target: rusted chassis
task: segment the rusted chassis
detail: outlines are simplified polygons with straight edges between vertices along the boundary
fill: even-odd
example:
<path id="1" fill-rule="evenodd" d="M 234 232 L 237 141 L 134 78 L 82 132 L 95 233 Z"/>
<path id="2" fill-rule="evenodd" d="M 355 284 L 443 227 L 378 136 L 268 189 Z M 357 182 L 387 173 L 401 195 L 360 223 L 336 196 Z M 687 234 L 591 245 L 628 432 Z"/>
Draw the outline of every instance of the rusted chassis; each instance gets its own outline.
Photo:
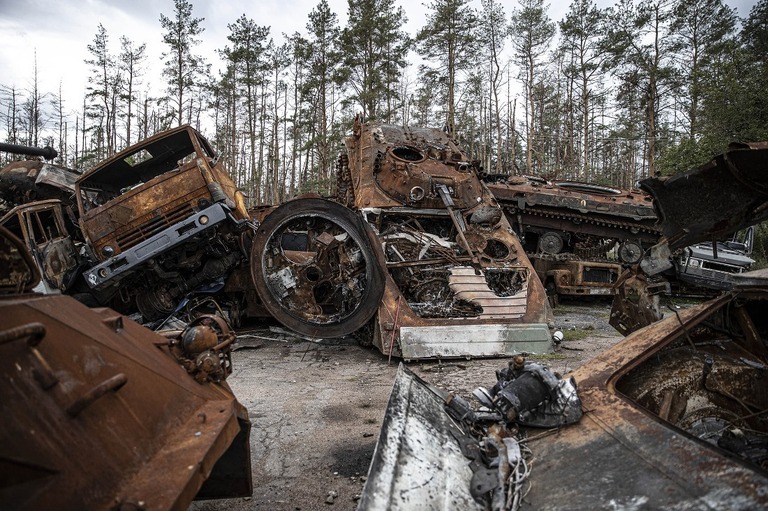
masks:
<path id="1" fill-rule="evenodd" d="M 637 190 L 623 190 L 577 182 L 559 182 L 551 183 L 540 179 L 521 176 L 512 176 L 506 180 L 490 182 L 488 187 L 505 210 L 517 232 L 526 237 L 529 232 L 536 235 L 548 232 L 570 233 L 616 239 L 621 242 L 628 241 L 645 245 L 654 243 L 658 240 L 659 232 L 656 226 L 656 216 L 649 196 Z"/>
<path id="2" fill-rule="evenodd" d="M 0 500 L 4 509 L 32 510 L 47 509 L 88 510 L 118 509 L 185 510 L 194 498 L 250 495 L 251 489 L 249 442 L 250 423 L 245 409 L 238 403 L 225 383 L 197 383 L 169 352 L 168 340 L 138 325 L 109 309 L 89 309 L 70 297 L 15 294 L 36 284 L 34 265 L 20 242 L 4 235 L 8 232 L 0 228 L 0 293 L 7 293 L 0 297 L 0 411 L 5 419 L 0 423 Z"/>

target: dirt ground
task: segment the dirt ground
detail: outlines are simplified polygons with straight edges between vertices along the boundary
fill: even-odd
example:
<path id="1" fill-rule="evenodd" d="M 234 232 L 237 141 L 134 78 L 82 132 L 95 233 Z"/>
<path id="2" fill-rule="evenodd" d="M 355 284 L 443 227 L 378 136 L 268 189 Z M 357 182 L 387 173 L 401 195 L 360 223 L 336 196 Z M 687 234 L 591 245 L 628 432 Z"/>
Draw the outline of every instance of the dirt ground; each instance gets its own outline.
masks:
<path id="1" fill-rule="evenodd" d="M 399 360 L 389 360 L 375 349 L 361 347 L 351 338 L 317 343 L 300 340 L 259 324 L 239 331 L 238 347 L 233 356 L 234 371 L 228 380 L 239 400 L 248 408 L 253 427 L 251 435 L 253 481 L 253 497 L 194 503 L 190 509 L 196 511 L 233 510 L 305 510 L 355 509 L 375 446 Z M 606 302 L 565 302 L 555 309 L 555 324 L 564 334 L 564 340 L 554 353 L 534 358 L 563 374 L 574 369 L 622 338 L 608 323 L 610 304 Z M 506 359 L 476 359 L 442 362 L 411 362 L 408 367 L 427 381 L 472 401 L 471 391 L 479 386 L 490 387 L 495 383 L 495 371 L 506 365 Z"/>

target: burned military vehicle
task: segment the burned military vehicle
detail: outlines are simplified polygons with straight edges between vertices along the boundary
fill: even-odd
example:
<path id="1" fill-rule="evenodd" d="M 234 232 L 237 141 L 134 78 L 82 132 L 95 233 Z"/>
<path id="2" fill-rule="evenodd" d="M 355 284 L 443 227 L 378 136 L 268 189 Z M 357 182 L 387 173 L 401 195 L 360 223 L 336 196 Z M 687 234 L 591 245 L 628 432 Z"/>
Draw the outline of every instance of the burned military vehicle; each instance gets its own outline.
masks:
<path id="1" fill-rule="evenodd" d="M 624 190 L 600 185 L 568 181 L 549 181 L 539 177 L 490 175 L 484 177 L 489 188 L 502 206 L 510 222 L 523 241 L 524 246 L 551 299 L 556 300 L 558 296 L 611 296 L 623 266 L 637 264 L 645 250 L 657 242 L 660 235 L 650 197 L 639 190 Z"/>
<path id="2" fill-rule="evenodd" d="M 130 307 L 134 304 L 146 320 L 158 320 L 171 314 L 185 295 L 204 286 L 222 286 L 225 278 L 247 255 L 244 245 L 250 222 L 243 198 L 207 140 L 191 127 L 183 126 L 156 135 L 117 154 L 81 176 L 75 183 L 80 226 L 92 263 L 83 275 L 89 291 L 99 303 Z"/>
<path id="3" fill-rule="evenodd" d="M 21 241 L 0 226 L 0 410 L 4 416 L 0 428 L 0 499 L 3 509 L 24 510 L 56 509 L 69 510 L 139 509 L 156 510 L 186 510 L 193 499 L 249 496 L 252 492 L 248 413 L 233 395 L 225 380 L 232 370 L 230 351 L 235 336 L 219 318 L 202 318 L 182 331 L 159 335 L 108 309 L 89 309 L 69 296 L 30 294 L 39 279 L 35 263 Z"/>
<path id="4" fill-rule="evenodd" d="M 543 288 L 519 242 L 493 196 L 479 179 L 477 167 L 446 133 L 436 129 L 407 128 L 356 121 L 339 161 L 337 202 L 316 198 L 297 199 L 277 207 L 259 226 L 250 256 L 253 280 L 265 306 L 273 316 L 288 327 L 312 337 L 335 336 L 355 332 L 370 339 L 381 352 L 407 359 L 500 355 L 521 352 L 544 352 L 551 348 L 551 313 Z"/>
<path id="5" fill-rule="evenodd" d="M 486 408 L 455 405 L 456 400 L 403 372 L 398 376 L 358 509 L 489 509 L 481 498 L 492 499 L 492 509 L 721 509 L 748 510 L 768 508 L 768 335 L 768 275 L 762 270 L 731 276 L 732 291 L 685 310 L 674 310 L 667 318 L 634 333 L 563 378 L 575 380 L 584 414 L 579 422 L 544 433 L 532 429 L 523 421 L 497 420 L 487 412 L 496 406 L 499 399 L 488 400 L 486 393 L 474 392 Z M 690 173 L 665 179 L 655 178 L 641 183 L 653 196 L 664 234 L 661 244 L 645 256 L 639 267 L 651 272 L 672 264 L 668 251 L 707 240 L 727 238 L 730 233 L 768 218 L 768 144 L 732 145 L 729 151 Z M 529 393 L 537 385 L 518 385 L 512 389 Z M 566 418 L 565 413 L 553 413 L 551 419 Z M 496 460 L 490 468 L 477 461 Z M 718 199 L 719 208 L 710 207 Z"/>
<path id="6" fill-rule="evenodd" d="M 74 206 L 74 184 L 79 174 L 74 170 L 47 162 L 34 159 L 12 161 L 0 170 L 0 215 L 6 212 L 15 206 L 39 200 L 56 199 L 60 200 L 67 206 Z M 5 152 L 27 156 L 40 156 L 50 161 L 57 156 L 57 152 L 49 147 L 41 148 L 14 144 L 0 143 L 0 152 Z"/>

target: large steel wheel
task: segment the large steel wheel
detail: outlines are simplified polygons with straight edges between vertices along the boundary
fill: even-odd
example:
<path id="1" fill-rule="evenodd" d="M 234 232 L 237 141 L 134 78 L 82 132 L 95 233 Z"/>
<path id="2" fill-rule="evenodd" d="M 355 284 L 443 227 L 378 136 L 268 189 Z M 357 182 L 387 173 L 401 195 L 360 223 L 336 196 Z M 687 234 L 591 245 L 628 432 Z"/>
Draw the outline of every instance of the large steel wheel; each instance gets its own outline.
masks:
<path id="1" fill-rule="evenodd" d="M 316 198 L 294 200 L 282 205 L 267 216 L 259 228 L 255 237 L 251 254 L 251 274 L 256 289 L 266 309 L 285 326 L 301 334 L 316 337 L 336 337 L 349 334 L 361 328 L 376 312 L 384 290 L 383 272 L 371 247 L 366 229 L 361 218 L 351 210 L 334 202 Z"/>

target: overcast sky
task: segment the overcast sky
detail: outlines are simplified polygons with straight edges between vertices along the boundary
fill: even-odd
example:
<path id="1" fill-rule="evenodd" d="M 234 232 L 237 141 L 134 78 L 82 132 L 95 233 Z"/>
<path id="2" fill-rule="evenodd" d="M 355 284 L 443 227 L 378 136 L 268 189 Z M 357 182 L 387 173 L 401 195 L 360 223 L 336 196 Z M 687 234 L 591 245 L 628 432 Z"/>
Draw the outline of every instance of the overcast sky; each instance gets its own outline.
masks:
<path id="1" fill-rule="evenodd" d="M 162 41 L 162 31 L 159 21 L 161 13 L 173 19 L 173 0 L 0 0 L 0 33 L 2 37 L 0 48 L 0 84 L 22 90 L 31 89 L 36 55 L 40 93 L 57 93 L 61 85 L 66 109 L 77 110 L 82 100 L 89 71 L 83 60 L 91 57 L 86 48 L 94 40 L 99 23 L 103 24 L 109 36 L 112 54 L 119 53 L 119 38 L 124 35 L 137 44 L 147 43 L 147 67 L 153 66 L 144 80 L 160 81 L 161 55 L 166 48 Z M 320 0 L 254 0 L 242 2 L 231 0 L 192 0 L 194 17 L 203 19 L 202 45 L 196 50 L 218 69 L 216 51 L 227 45 L 228 25 L 244 14 L 260 25 L 271 26 L 271 36 L 281 41 L 283 34 L 304 33 L 309 13 Z M 422 1 L 395 0 L 397 5 L 403 5 L 408 21 L 404 29 L 412 34 L 424 24 L 425 8 Z M 328 0 L 332 10 L 338 15 L 341 27 L 346 23 L 347 0 Z M 736 7 L 739 17 L 746 17 L 756 0 L 726 0 L 727 4 Z M 558 22 L 567 10 L 568 1 L 552 1 L 548 15 Z M 513 0 L 501 0 L 507 15 L 519 4 Z M 612 5 L 615 1 L 597 0 L 599 6 Z M 481 1 L 473 0 L 478 9 Z"/>

